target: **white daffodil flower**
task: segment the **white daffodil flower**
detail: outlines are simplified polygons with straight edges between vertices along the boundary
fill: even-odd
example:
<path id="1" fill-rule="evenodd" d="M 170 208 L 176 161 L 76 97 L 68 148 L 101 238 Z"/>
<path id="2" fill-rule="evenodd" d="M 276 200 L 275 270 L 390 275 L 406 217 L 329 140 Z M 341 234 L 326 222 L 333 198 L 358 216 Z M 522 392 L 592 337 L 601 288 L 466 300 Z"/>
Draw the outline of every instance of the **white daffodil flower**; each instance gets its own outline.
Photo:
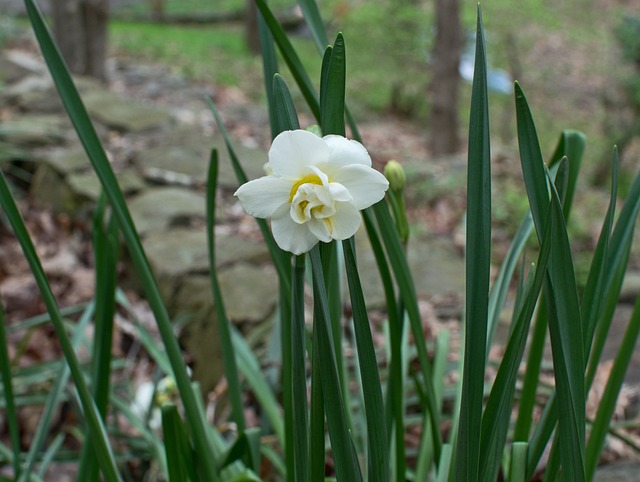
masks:
<path id="1" fill-rule="evenodd" d="M 388 181 L 381 173 L 373 169 L 371 159 L 366 149 L 359 142 L 335 135 L 329 135 L 321 138 L 314 134 L 303 130 L 281 132 L 274 140 L 269 152 L 268 175 L 248 182 L 240 187 L 235 193 L 247 213 L 259 218 L 271 218 L 273 235 L 278 245 L 283 249 L 297 255 L 307 252 L 316 245 L 318 241 L 345 240 L 354 235 L 362 222 L 360 211 L 381 200 L 388 187 Z"/>

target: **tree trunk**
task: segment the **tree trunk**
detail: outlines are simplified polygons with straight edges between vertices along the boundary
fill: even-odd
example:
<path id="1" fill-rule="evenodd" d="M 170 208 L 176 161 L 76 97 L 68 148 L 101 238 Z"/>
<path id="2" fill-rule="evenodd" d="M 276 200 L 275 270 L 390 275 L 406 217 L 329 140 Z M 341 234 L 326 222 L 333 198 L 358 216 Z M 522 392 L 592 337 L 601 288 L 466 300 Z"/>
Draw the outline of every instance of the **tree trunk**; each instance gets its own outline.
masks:
<path id="1" fill-rule="evenodd" d="M 247 0 L 246 5 L 246 17 L 245 22 L 246 44 L 249 51 L 256 55 L 260 53 L 260 42 L 258 24 L 258 12 L 256 4 L 254 0 Z"/>
<path id="2" fill-rule="evenodd" d="M 436 38 L 432 55 L 433 60 L 432 64 L 433 74 L 431 86 L 431 92 L 432 96 L 431 109 L 430 147 L 434 155 L 439 155 L 455 153 L 459 147 L 458 101 L 459 91 L 459 65 L 463 39 L 459 8 L 459 0 L 436 0 Z"/>
<path id="3" fill-rule="evenodd" d="M 59 48 L 70 70 L 75 74 L 91 76 L 106 81 L 106 72 L 105 68 L 107 40 L 108 8 L 109 0 L 56 0 L 51 3 L 54 28 L 54 35 Z"/>

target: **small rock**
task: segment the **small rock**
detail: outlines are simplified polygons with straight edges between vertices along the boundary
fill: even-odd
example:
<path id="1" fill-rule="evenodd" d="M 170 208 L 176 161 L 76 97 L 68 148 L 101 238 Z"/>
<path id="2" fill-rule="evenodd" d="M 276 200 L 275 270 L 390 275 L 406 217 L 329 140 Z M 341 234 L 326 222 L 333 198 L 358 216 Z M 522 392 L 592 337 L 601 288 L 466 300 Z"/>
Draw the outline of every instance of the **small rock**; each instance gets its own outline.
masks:
<path id="1" fill-rule="evenodd" d="M 82 96 L 83 101 L 91 117 L 111 128 L 125 132 L 138 133 L 165 126 L 171 122 L 171 116 L 167 111 L 157 108 L 153 108 L 137 104 L 108 90 L 100 88 L 89 89 Z"/>
<path id="2" fill-rule="evenodd" d="M 92 200 L 97 200 L 102 190 L 102 186 L 99 179 L 93 170 L 88 172 L 76 173 L 69 175 L 66 181 L 73 194 L 85 198 Z M 144 181 L 135 173 L 126 171 L 121 173 L 116 173 L 116 178 L 122 192 L 126 195 L 140 191 L 146 187 Z"/>
<path id="3" fill-rule="evenodd" d="M 12 144 L 20 146 L 31 147 L 49 146 L 63 143 L 67 138 L 67 134 L 69 127 L 69 123 L 67 119 L 59 116 L 30 114 L 23 116 L 16 120 L 12 120 L 4 121 L 0 127 L 0 140 Z"/>
<path id="4" fill-rule="evenodd" d="M 596 470 L 594 478 L 594 482 L 637 482 L 640 471 L 640 463 L 632 462 L 622 462 L 620 463 L 612 463 L 614 464 L 604 466 Z"/>
<path id="5" fill-rule="evenodd" d="M 175 187 L 158 187 L 147 189 L 130 200 L 129 208 L 139 234 L 143 235 L 153 230 L 164 230 L 169 227 L 193 218 L 204 219 L 205 213 L 205 197 L 203 193 Z"/>
<path id="6" fill-rule="evenodd" d="M 408 259 L 412 272 L 417 294 L 421 297 L 464 292 L 465 286 L 465 266 L 464 261 L 449 242 L 434 238 L 414 237 L 409 240 Z M 363 290 L 367 306 L 374 308 L 381 308 L 387 305 L 374 254 L 370 246 L 366 233 L 360 232 L 357 237 L 357 252 L 360 275 L 363 281 Z"/>

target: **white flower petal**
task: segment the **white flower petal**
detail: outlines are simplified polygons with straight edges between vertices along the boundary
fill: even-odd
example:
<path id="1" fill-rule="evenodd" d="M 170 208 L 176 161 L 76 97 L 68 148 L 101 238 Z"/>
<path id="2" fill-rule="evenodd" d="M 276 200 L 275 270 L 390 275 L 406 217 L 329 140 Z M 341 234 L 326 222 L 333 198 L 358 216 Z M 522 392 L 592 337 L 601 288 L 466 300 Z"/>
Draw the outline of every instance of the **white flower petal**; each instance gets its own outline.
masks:
<path id="1" fill-rule="evenodd" d="M 307 226 L 308 223 L 300 224 L 297 223 L 290 217 L 288 206 L 279 209 L 272 219 L 272 230 L 276 243 L 284 250 L 297 255 L 307 252 L 317 244 L 318 238 L 311 233 Z"/>
<path id="2" fill-rule="evenodd" d="M 266 218 L 271 216 L 284 204 L 288 204 L 292 183 L 276 176 L 266 176 L 248 182 L 244 184 L 233 194 L 238 197 L 245 211 L 253 216 L 260 218 Z"/>
<path id="3" fill-rule="evenodd" d="M 338 135 L 326 135 L 323 139 L 330 149 L 329 165 L 326 169 L 330 177 L 335 169 L 346 165 L 357 164 L 365 165 L 370 167 L 372 163 L 371 159 L 365 147 L 360 143 L 354 140 L 350 140 Z"/>
<path id="4" fill-rule="evenodd" d="M 374 204 L 382 199 L 389 185 L 387 180 L 383 174 L 372 168 L 362 165 L 350 165 L 339 169 L 332 180 L 342 185 L 348 190 L 352 197 L 354 205 L 360 210 L 364 209 Z"/>
<path id="5" fill-rule="evenodd" d="M 323 139 L 309 132 L 302 130 L 294 130 L 292 131 L 284 131 L 275 138 L 269 151 L 269 165 L 275 174 L 284 178 L 295 180 L 310 174 L 309 166 L 328 163 L 330 151 Z"/>
<path id="6" fill-rule="evenodd" d="M 329 185 L 329 192 L 331 197 L 333 201 L 344 202 L 348 202 L 353 200 L 352 195 L 346 187 L 339 183 L 334 182 Z"/>
<path id="7" fill-rule="evenodd" d="M 331 225 L 332 223 L 330 219 L 322 219 L 312 218 L 306 225 L 311 233 L 319 240 L 325 242 L 329 242 L 333 239 L 330 233 Z"/>
<path id="8" fill-rule="evenodd" d="M 359 228 L 362 219 L 358 208 L 353 204 L 349 202 L 344 203 L 336 203 L 337 210 L 335 215 L 331 218 L 332 222 L 332 227 L 331 238 L 338 240 L 344 240 L 349 238 L 354 235 Z"/>

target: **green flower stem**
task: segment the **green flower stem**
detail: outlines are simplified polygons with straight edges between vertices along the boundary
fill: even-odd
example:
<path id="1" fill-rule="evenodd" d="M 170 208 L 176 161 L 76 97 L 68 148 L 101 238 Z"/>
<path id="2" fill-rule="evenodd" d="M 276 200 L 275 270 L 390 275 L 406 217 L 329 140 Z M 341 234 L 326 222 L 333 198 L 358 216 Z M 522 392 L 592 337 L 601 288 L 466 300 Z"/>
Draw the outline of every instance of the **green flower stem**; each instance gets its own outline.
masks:
<path id="1" fill-rule="evenodd" d="M 290 380 L 286 385 L 286 390 L 290 392 L 290 406 L 284 408 L 292 411 L 293 434 L 292 445 L 286 449 L 286 457 L 292 457 L 294 461 L 293 481 L 302 482 L 308 480 L 309 474 L 308 431 L 307 385 L 305 347 L 306 337 L 304 306 L 304 281 L 306 261 L 306 255 L 295 256 L 292 277 L 292 297 L 291 321 L 286 331 L 289 336 L 282 341 L 290 346 L 290 373 L 285 372 L 283 376 Z"/>
<path id="2" fill-rule="evenodd" d="M 314 299 L 314 310 L 316 314 L 314 326 L 314 335 L 317 335 L 317 345 L 314 350 L 313 356 L 318 357 L 318 363 L 320 370 L 320 379 L 324 400 L 332 403 L 325 403 L 325 412 L 335 465 L 336 475 L 339 480 L 362 482 L 362 476 L 357 456 L 351 435 L 346 414 L 347 409 L 342 396 L 342 391 L 331 331 L 330 318 L 321 257 L 319 247 L 317 246 L 310 251 L 312 268 Z"/>

